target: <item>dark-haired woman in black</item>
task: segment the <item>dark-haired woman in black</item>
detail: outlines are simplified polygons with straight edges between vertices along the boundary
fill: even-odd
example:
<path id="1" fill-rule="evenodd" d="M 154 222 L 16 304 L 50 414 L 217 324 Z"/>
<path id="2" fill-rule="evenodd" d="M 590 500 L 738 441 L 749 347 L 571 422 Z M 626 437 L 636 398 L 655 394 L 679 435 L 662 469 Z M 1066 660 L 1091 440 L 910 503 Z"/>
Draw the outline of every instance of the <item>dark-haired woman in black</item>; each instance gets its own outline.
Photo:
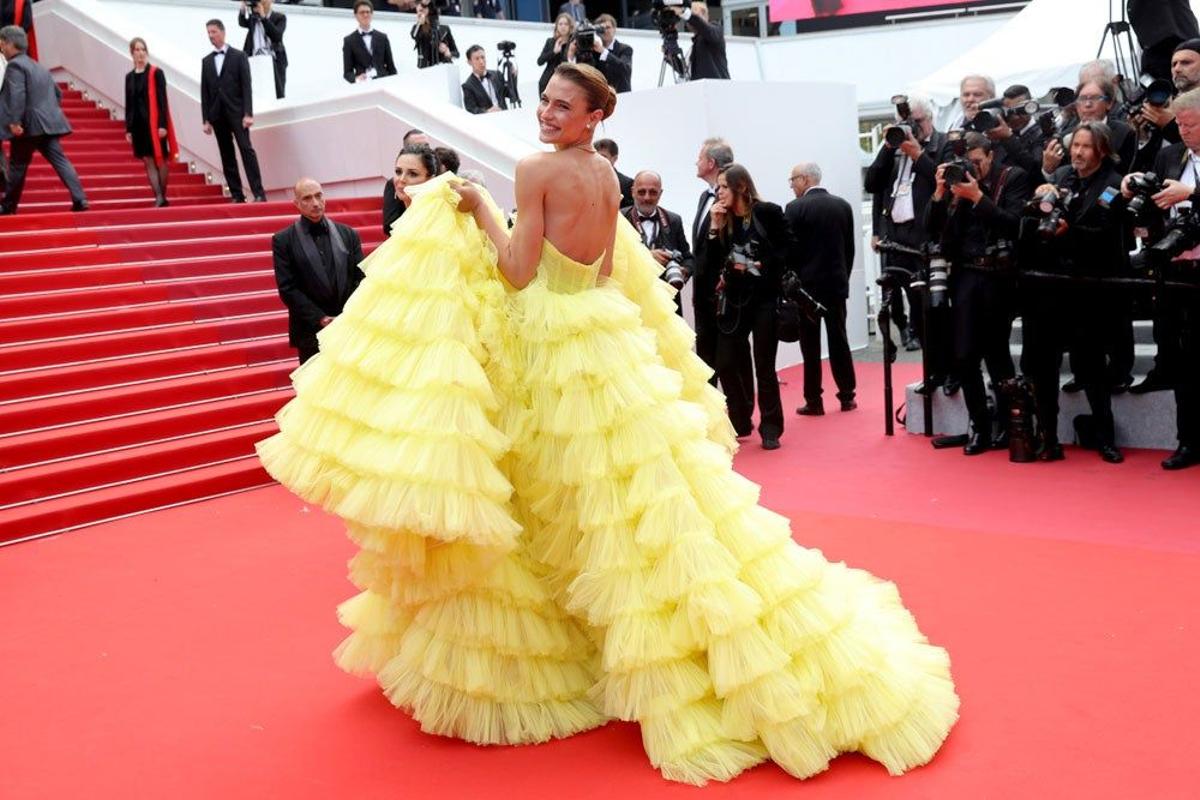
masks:
<path id="1" fill-rule="evenodd" d="M 405 192 L 406 187 L 424 183 L 439 174 L 441 167 L 439 160 L 433 149 L 428 144 L 414 144 L 404 146 L 395 160 L 393 177 L 383 197 L 383 226 L 385 235 L 390 236 L 393 227 L 411 204 L 413 199 Z"/>
<path id="2" fill-rule="evenodd" d="M 161 69 L 149 63 L 147 44 L 140 36 L 130 41 L 130 52 L 135 68 L 125 76 L 125 106 L 126 140 L 131 143 L 134 156 L 143 160 L 149 181 L 156 198 L 156 207 L 168 206 L 167 187 L 171 162 L 178 156 L 178 150 L 169 113 L 165 77 Z"/>

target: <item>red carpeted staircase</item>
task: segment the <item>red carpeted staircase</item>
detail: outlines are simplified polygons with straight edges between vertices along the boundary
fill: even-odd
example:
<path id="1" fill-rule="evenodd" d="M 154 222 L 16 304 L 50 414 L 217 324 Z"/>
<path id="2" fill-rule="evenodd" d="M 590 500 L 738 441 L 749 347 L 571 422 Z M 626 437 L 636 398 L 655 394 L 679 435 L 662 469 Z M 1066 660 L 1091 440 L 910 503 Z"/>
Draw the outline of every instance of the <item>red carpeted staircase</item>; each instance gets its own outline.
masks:
<path id="1" fill-rule="evenodd" d="M 132 157 L 121 124 L 76 92 L 65 91 L 63 105 L 76 131 L 63 144 L 81 176 L 91 206 L 87 213 L 71 214 L 69 195 L 45 162 L 35 156 L 18 215 L 0 218 L 0 544 L 269 483 L 254 454 L 253 443 L 274 431 L 273 414 L 290 396 L 289 374 L 298 362 L 286 339 L 286 313 L 276 292 L 271 263 L 270 236 L 297 218 L 291 203 L 230 204 L 220 190 L 180 164 L 173 165 L 168 208 L 156 208 L 141 162 Z M 367 253 L 381 241 L 379 199 L 330 200 L 327 213 L 359 230 Z"/>

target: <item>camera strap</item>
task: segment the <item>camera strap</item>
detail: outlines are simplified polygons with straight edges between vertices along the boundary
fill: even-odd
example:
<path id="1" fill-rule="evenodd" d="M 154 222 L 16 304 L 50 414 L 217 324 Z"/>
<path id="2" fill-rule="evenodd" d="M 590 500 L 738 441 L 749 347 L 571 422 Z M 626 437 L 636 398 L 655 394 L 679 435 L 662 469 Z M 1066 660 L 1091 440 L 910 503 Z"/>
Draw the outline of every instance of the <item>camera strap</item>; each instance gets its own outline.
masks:
<path id="1" fill-rule="evenodd" d="M 641 240 L 645 243 L 646 239 L 641 217 L 638 211 L 635 204 L 628 209 L 628 219 L 637 231 Z M 667 229 L 668 224 L 665 210 L 660 206 L 656 208 L 658 229 L 657 234 L 655 238 L 661 237 Z"/>
<path id="2" fill-rule="evenodd" d="M 1012 169 L 1012 166 L 1006 166 L 1001 169 L 992 192 L 992 200 L 995 204 L 999 205 L 1003 192 Z"/>

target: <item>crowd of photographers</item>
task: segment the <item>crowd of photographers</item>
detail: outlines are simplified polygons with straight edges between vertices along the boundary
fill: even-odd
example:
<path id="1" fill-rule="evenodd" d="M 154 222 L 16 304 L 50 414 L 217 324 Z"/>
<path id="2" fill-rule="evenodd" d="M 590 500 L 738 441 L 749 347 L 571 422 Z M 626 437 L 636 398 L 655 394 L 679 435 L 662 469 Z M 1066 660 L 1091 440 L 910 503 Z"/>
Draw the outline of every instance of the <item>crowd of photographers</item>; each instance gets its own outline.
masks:
<path id="1" fill-rule="evenodd" d="M 1037 99 L 1025 85 L 1008 86 L 1001 94 L 987 76 L 969 75 L 960 83 L 961 116 L 944 132 L 935 129 L 932 106 L 922 99 L 896 96 L 898 123 L 885 129 L 885 141 L 865 177 L 865 188 L 873 197 L 873 243 L 881 253 L 887 309 L 906 349 L 924 348 L 924 380 L 918 392 L 962 393 L 971 421 L 963 452 L 973 455 L 1004 446 L 1015 460 L 1057 460 L 1064 457 L 1058 434 L 1060 370 L 1066 354 L 1072 376 L 1061 390 L 1085 392 L 1091 413 L 1073 420 L 1076 438 L 1112 464 L 1124 460 L 1116 444 L 1112 408 L 1113 394 L 1175 391 L 1179 447 L 1162 464 L 1168 470 L 1200 464 L 1200 209 L 1193 213 L 1200 173 L 1200 40 L 1192 39 L 1174 49 L 1170 81 L 1146 77 L 1126 87 L 1109 61 L 1084 64 L 1076 88 L 1055 88 Z M 1134 317 L 1152 317 L 1157 353 L 1153 370 L 1134 384 Z M 1016 316 L 1022 319 L 1022 351 L 1017 365 L 1010 354 L 1009 337 Z M 998 400 L 992 405 L 982 374 L 984 365 Z"/>

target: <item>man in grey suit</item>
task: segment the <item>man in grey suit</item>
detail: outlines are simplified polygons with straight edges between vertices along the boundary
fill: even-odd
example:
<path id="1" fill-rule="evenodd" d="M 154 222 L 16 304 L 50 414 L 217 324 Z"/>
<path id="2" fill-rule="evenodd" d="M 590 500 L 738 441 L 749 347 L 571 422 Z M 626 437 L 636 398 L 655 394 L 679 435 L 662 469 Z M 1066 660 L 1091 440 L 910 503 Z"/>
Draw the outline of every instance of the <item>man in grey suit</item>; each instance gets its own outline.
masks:
<path id="1" fill-rule="evenodd" d="M 15 214 L 22 192 L 28 166 L 35 152 L 40 152 L 54 169 L 70 193 L 73 211 L 87 210 L 87 201 L 75 169 L 63 151 L 59 138 L 71 132 L 71 128 L 60 106 L 61 92 L 47 69 L 28 57 L 26 32 L 16 25 L 0 28 L 0 51 L 8 61 L 0 94 L 0 138 L 11 139 L 11 163 L 6 194 L 0 206 L 0 214 Z"/>

